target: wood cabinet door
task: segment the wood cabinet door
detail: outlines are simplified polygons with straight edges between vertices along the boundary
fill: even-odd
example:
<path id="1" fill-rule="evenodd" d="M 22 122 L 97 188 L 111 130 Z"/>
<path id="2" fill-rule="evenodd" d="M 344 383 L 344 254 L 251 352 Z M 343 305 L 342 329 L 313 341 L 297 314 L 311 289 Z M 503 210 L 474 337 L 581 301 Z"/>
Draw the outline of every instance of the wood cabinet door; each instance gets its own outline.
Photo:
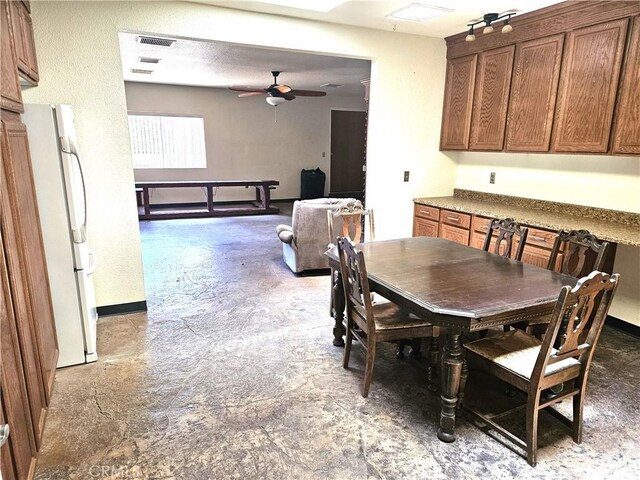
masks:
<path id="1" fill-rule="evenodd" d="M 11 118 L 3 113 L 4 140 L 8 155 L 3 154 L 3 165 L 9 209 L 11 213 L 16 234 L 22 265 L 24 269 L 31 310 L 31 326 L 36 338 L 36 343 L 45 396 L 47 405 L 52 387 L 58 355 L 57 340 L 50 293 L 48 274 L 47 270 L 32 172 L 27 133 L 25 125 L 21 123 L 19 118 Z"/>
<path id="2" fill-rule="evenodd" d="M 514 68 L 507 121 L 506 140 L 506 151 L 545 152 L 549 150 L 560 70 L 564 40 L 564 33 L 544 38 L 521 43 L 516 46 Z"/>
<path id="3" fill-rule="evenodd" d="M 558 152 L 584 152 L 603 153 L 609 151 L 609 139 L 621 65 L 626 37 L 628 19 L 622 19 L 575 30 L 567 33 L 554 125 L 552 150 Z"/>
<path id="4" fill-rule="evenodd" d="M 441 223 L 439 226 L 439 237 L 445 239 L 459 243 L 463 245 L 469 245 L 469 230 L 463 229 L 458 227 L 454 227 L 446 224 Z"/>
<path id="5" fill-rule="evenodd" d="M 506 120 L 515 46 L 511 45 L 481 53 L 479 57 L 471 129 L 470 150 L 503 150 Z"/>
<path id="6" fill-rule="evenodd" d="M 28 72 L 25 72 L 33 81 L 37 83 L 39 79 L 37 60 L 36 53 L 32 19 L 24 4 L 23 5 L 23 15 L 21 16 L 23 41 L 25 46 L 28 68 Z"/>
<path id="7" fill-rule="evenodd" d="M 21 93 L 18 76 L 17 63 L 9 18 L 9 6 L 8 2 L 4 0 L 0 0 L 0 105 L 1 108 L 20 113 L 23 112 L 23 107 Z"/>
<path id="8" fill-rule="evenodd" d="M 474 89 L 476 74 L 477 55 L 472 55 L 449 60 L 447 66 L 440 145 L 440 150 L 466 150 L 469 145 L 469 140 Z"/>
<path id="9" fill-rule="evenodd" d="M 7 180 L 4 167 L 9 163 L 7 139 L 4 130 L 4 124 L 0 122 L 0 135 L 2 158 L 0 173 L 0 224 L 2 233 L 3 253 L 5 257 L 8 280 L 3 281 L 3 285 L 10 285 L 16 332 L 19 342 L 24 376 L 30 408 L 31 422 L 37 448 L 44 425 L 46 406 L 46 398 L 39 357 L 36 334 L 33 325 L 33 318 L 30 295 L 28 287 L 29 278 L 28 273 L 24 265 L 24 250 L 21 246 L 21 241 L 18 236 L 14 214 L 10 204 Z"/>
<path id="10" fill-rule="evenodd" d="M 628 46 L 619 95 L 614 129 L 613 152 L 623 154 L 640 154 L 640 15 L 633 19 L 633 27 Z"/>
<path id="11" fill-rule="evenodd" d="M 414 218 L 413 233 L 414 237 L 418 236 L 437 237 L 438 235 L 438 223 L 433 221 L 421 219 L 422 218 Z"/>
<path id="12" fill-rule="evenodd" d="M 2 460 L 2 477 L 23 479 L 31 478 L 35 467 L 35 459 L 36 447 L 25 383 L 25 377 L 22 366 L 21 352 L 18 341 L 12 297 L 9 286 L 9 280 L 3 242 L 0 234 L 0 278 L 2 285 L 2 289 L 0 301 L 0 346 L 2 358 L 0 376 L 1 381 L 0 396 L 4 419 L 0 423 L 8 423 L 11 429 L 8 443 L 3 446 L 0 453 Z M 5 465 L 5 460 L 7 456 L 11 457 L 11 465 Z"/>

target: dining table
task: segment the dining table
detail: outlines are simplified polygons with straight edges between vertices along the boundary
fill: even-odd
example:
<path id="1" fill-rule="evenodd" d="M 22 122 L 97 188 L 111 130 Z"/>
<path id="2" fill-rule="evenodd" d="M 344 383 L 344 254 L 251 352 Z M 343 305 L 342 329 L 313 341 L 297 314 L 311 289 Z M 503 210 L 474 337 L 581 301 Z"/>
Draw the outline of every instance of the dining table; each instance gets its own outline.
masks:
<path id="1" fill-rule="evenodd" d="M 444 442 L 453 442 L 455 438 L 455 422 L 457 406 L 461 405 L 467 376 L 467 369 L 461 342 L 462 334 L 525 321 L 552 313 L 562 286 L 574 286 L 578 279 L 444 239 L 431 237 L 406 238 L 362 243 L 356 246 L 364 254 L 370 290 L 395 303 L 404 309 L 446 330 L 441 360 L 441 410 L 437 437 Z M 333 345 L 343 346 L 345 299 L 341 276 L 338 272 L 332 286 L 334 313 Z M 340 272 L 340 262 L 337 246 L 326 251 L 331 267 Z"/>

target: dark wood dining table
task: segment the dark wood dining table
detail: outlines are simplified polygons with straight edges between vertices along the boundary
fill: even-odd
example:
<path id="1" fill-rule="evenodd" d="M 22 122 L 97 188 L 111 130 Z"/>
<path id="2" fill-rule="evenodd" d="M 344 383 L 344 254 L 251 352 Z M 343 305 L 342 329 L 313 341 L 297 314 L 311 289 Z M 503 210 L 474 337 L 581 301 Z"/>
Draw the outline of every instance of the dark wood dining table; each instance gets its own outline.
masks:
<path id="1" fill-rule="evenodd" d="M 562 285 L 574 286 L 577 282 L 576 278 L 544 269 L 439 238 L 416 237 L 410 238 L 363 243 L 357 246 L 364 254 L 371 291 L 379 294 L 418 316 L 446 329 L 446 339 L 442 354 L 441 411 L 438 438 L 445 442 L 453 442 L 455 438 L 455 423 L 456 407 L 461 403 L 467 374 L 461 342 L 461 333 L 485 330 L 490 327 L 506 325 L 552 313 Z M 345 301 L 341 275 L 338 275 L 332 289 L 335 322 L 333 344 L 343 347 Z M 334 247 L 327 252 L 331 266 L 339 270 L 338 248 Z"/>

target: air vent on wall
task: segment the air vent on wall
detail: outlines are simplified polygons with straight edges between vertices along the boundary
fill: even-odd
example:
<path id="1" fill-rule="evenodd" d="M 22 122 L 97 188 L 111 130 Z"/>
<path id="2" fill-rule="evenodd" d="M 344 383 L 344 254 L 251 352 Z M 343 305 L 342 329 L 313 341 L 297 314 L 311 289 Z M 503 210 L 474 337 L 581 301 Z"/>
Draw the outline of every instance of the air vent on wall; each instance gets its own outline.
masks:
<path id="1" fill-rule="evenodd" d="M 143 63 L 154 64 L 158 64 L 161 59 L 160 58 L 144 57 L 139 57 L 138 60 L 138 62 Z"/>
<path id="2" fill-rule="evenodd" d="M 321 85 L 320 86 L 320 87 L 329 88 L 339 88 L 344 86 L 344 84 L 336 84 L 330 83 L 326 83 Z"/>
<path id="3" fill-rule="evenodd" d="M 157 46 L 170 47 L 177 41 L 172 39 L 160 38 L 156 37 L 138 36 L 138 42 L 142 44 L 154 45 Z"/>
<path id="4" fill-rule="evenodd" d="M 149 74 L 153 73 L 153 70 L 141 69 L 130 69 L 131 74 L 132 73 L 139 74 Z"/>

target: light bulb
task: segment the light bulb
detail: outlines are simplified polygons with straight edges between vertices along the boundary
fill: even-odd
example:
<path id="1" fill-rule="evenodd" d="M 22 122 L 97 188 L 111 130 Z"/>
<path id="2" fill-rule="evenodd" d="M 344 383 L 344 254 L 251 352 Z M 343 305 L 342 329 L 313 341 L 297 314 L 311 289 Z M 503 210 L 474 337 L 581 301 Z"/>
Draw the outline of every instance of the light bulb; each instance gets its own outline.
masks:
<path id="1" fill-rule="evenodd" d="M 511 25 L 509 24 L 505 24 L 502 29 L 502 33 L 504 34 L 512 32 L 513 29 Z"/>
<path id="2" fill-rule="evenodd" d="M 279 105 L 285 102 L 285 99 L 281 97 L 275 97 L 270 96 L 266 97 L 266 102 L 273 106 L 277 107 Z"/>
<path id="3" fill-rule="evenodd" d="M 483 30 L 483 34 L 493 33 L 492 32 L 494 31 L 493 26 L 489 25 L 487 25 Z"/>
<path id="4" fill-rule="evenodd" d="M 471 42 L 475 41 L 476 38 L 474 34 L 472 32 L 465 37 L 465 41 L 467 42 Z"/>

